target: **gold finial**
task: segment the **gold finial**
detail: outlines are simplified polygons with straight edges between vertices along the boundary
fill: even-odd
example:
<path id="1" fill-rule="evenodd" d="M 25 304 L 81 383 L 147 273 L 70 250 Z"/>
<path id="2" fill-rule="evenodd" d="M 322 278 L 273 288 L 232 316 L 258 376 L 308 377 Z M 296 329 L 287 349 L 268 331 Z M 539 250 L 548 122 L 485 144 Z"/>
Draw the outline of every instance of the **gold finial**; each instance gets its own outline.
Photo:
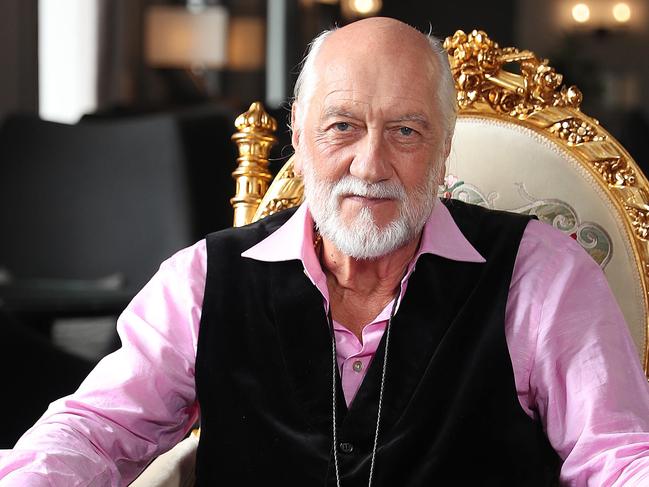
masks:
<path id="1" fill-rule="evenodd" d="M 231 138 L 238 145 L 239 155 L 237 162 L 238 166 L 232 174 L 236 182 L 235 196 L 230 200 L 234 210 L 234 227 L 246 225 L 251 222 L 257 208 L 267 190 L 272 176 L 268 169 L 270 149 L 278 141 L 273 132 L 277 129 L 277 121 L 266 112 L 260 102 L 253 102 L 248 111 L 238 116 L 234 124 L 238 130 Z"/>
<path id="2" fill-rule="evenodd" d="M 261 102 L 253 102 L 247 111 L 239 115 L 235 121 L 236 128 L 241 132 L 252 132 L 265 133 L 273 135 L 277 128 L 277 121 L 265 111 Z"/>

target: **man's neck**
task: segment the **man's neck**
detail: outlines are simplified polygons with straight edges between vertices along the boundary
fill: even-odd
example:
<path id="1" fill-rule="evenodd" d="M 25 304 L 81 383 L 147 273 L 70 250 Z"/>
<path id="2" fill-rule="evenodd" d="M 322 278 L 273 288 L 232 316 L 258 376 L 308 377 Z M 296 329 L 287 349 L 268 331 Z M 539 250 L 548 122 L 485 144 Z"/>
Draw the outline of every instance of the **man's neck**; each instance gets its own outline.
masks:
<path id="1" fill-rule="evenodd" d="M 418 247 L 419 239 L 415 239 L 389 254 L 370 260 L 361 260 L 350 257 L 344 254 L 329 241 L 323 237 L 321 263 L 324 271 L 330 281 L 339 288 L 360 294 L 372 294 L 387 288 L 391 293 L 401 280 Z"/>
<path id="2" fill-rule="evenodd" d="M 409 264 L 417 251 L 419 239 L 415 239 L 389 254 L 372 260 L 358 260 L 343 254 L 329 241 L 323 238 L 322 246 L 321 262 L 327 281 L 333 318 L 348 328 L 361 340 L 362 327 L 378 315 L 385 306 L 396 296 L 401 281 Z"/>

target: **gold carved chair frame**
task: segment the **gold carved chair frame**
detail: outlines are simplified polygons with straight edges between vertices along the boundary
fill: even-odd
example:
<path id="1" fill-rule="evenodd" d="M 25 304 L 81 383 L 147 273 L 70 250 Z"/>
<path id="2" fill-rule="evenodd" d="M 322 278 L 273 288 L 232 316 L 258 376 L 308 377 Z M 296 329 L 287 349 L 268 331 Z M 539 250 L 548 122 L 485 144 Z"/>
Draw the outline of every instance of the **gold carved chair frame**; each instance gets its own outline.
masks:
<path id="1" fill-rule="evenodd" d="M 544 59 L 540 59 L 531 52 L 510 47 L 502 48 L 481 31 L 458 32 L 444 41 L 457 89 L 458 123 L 464 120 L 480 120 L 496 123 L 515 124 L 553 144 L 558 150 L 567 153 L 578 162 L 582 172 L 603 195 L 625 237 L 626 252 L 634 263 L 632 280 L 638 283 L 638 295 L 643 317 L 634 338 L 645 372 L 649 371 L 648 338 L 649 324 L 647 314 L 649 307 L 648 285 L 649 277 L 649 183 L 629 154 L 596 120 L 584 114 L 580 109 L 582 94 L 576 87 L 562 86 L 562 77 Z M 235 123 L 238 130 L 233 137 L 239 148 L 238 166 L 233 175 L 236 181 L 236 193 L 232 200 L 235 226 L 244 225 L 284 209 L 299 205 L 303 198 L 302 180 L 294 174 L 292 158 L 284 165 L 271 184 L 272 176 L 268 169 L 269 152 L 276 140 L 274 133 L 277 124 L 264 110 L 260 103 L 253 103 L 248 111 L 240 116 Z M 518 66 L 518 73 L 507 70 L 512 65 Z"/>

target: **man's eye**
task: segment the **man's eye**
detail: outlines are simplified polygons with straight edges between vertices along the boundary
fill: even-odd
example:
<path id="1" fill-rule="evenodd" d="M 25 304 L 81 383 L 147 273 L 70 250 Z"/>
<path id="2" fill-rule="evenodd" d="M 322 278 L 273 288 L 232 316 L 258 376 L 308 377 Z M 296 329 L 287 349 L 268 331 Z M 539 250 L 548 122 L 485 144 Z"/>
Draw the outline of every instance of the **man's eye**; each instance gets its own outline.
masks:
<path id="1" fill-rule="evenodd" d="M 337 130 L 342 132 L 346 131 L 350 128 L 350 124 L 346 122 L 339 122 L 335 124 L 335 126 Z"/>
<path id="2" fill-rule="evenodd" d="M 407 127 L 403 126 L 405 127 L 400 127 L 399 130 L 400 134 L 404 136 L 408 136 L 412 135 L 414 131 L 409 127 Z"/>

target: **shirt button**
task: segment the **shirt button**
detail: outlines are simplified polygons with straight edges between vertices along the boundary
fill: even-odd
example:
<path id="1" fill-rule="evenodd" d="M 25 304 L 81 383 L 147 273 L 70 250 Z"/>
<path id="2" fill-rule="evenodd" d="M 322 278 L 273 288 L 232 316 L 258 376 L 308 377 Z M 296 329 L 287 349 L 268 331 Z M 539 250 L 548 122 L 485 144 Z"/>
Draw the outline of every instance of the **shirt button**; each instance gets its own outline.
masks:
<path id="1" fill-rule="evenodd" d="M 357 360 L 353 363 L 352 367 L 354 371 L 358 373 L 362 371 L 363 369 L 363 365 L 362 361 L 358 360 Z"/>
<path id="2" fill-rule="evenodd" d="M 346 442 L 341 442 L 339 445 L 339 449 L 342 453 L 347 454 L 349 454 L 353 452 L 354 447 L 352 443 Z"/>

